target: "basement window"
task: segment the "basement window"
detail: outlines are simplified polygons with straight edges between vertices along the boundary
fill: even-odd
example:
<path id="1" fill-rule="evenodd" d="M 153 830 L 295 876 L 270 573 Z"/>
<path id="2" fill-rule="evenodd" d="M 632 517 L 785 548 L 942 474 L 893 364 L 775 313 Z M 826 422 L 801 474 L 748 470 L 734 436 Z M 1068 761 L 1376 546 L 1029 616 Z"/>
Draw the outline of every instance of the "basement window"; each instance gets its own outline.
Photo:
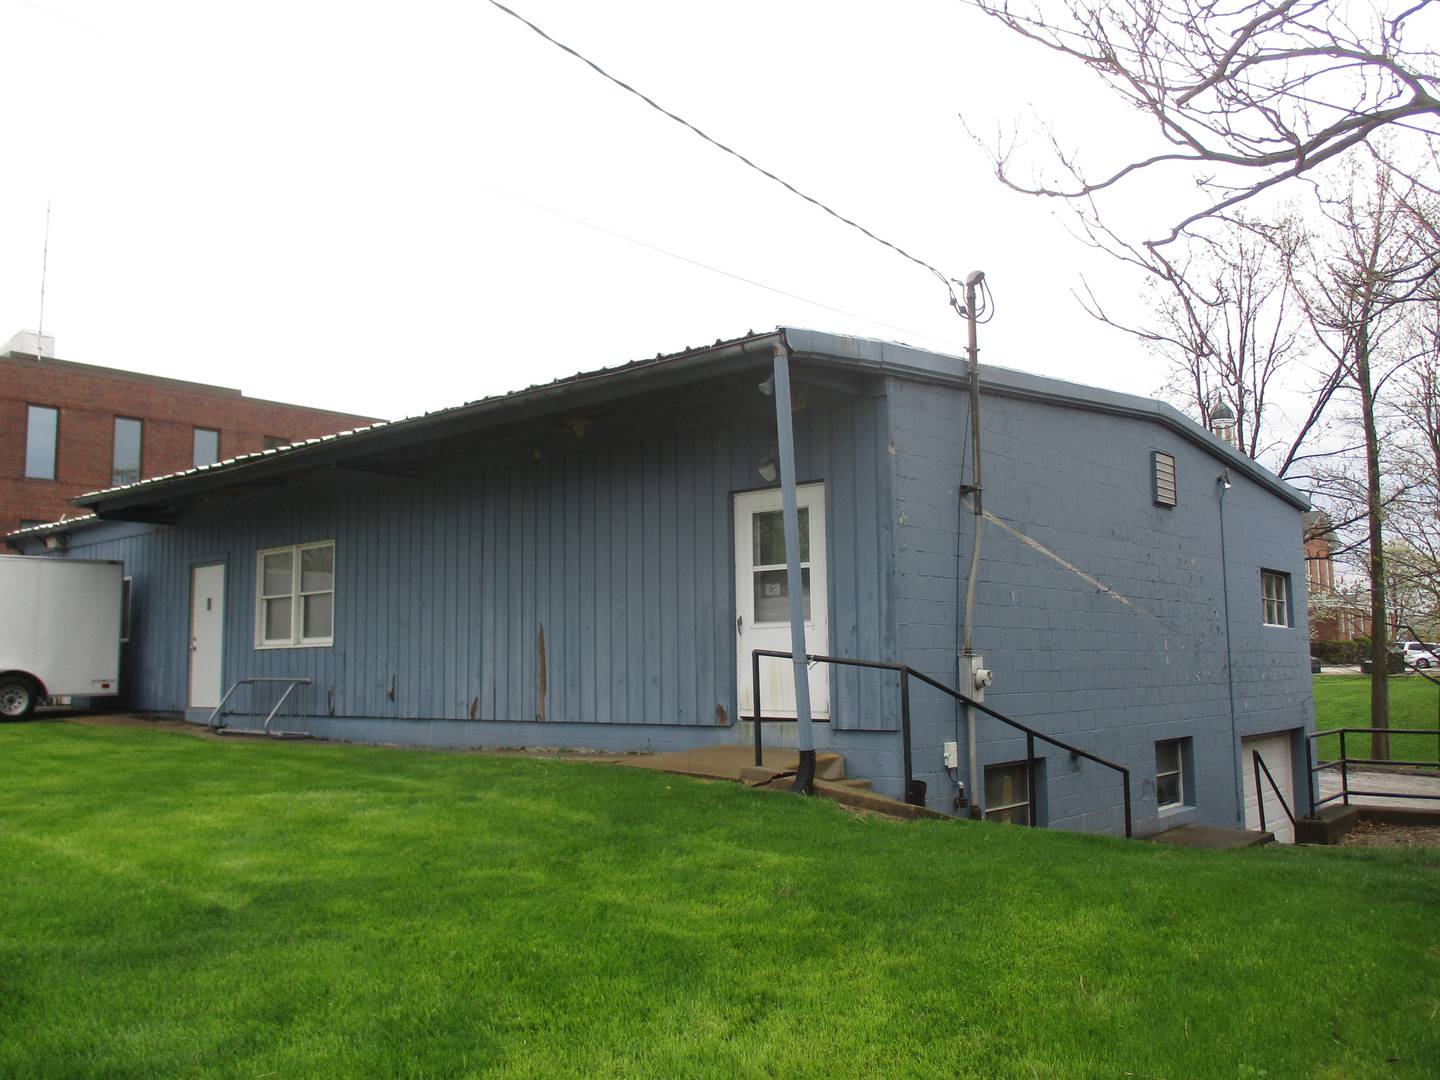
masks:
<path id="1" fill-rule="evenodd" d="M 1030 826 L 1029 779 L 1027 764 L 1023 762 L 989 766 L 985 768 L 985 819 Z"/>
<path id="2" fill-rule="evenodd" d="M 1174 455 L 1159 451 L 1152 451 L 1152 493 L 1155 506 L 1172 507 L 1177 506 L 1178 498 L 1176 465 Z"/>
<path id="3" fill-rule="evenodd" d="M 327 646 L 333 645 L 334 574 L 334 541 L 326 541 L 259 551 L 257 560 L 256 648 Z"/>
<path id="4" fill-rule="evenodd" d="M 1186 797 L 1184 778 L 1184 739 L 1160 741 L 1155 744 L 1156 768 L 1156 797 L 1158 810 L 1185 805 Z"/>

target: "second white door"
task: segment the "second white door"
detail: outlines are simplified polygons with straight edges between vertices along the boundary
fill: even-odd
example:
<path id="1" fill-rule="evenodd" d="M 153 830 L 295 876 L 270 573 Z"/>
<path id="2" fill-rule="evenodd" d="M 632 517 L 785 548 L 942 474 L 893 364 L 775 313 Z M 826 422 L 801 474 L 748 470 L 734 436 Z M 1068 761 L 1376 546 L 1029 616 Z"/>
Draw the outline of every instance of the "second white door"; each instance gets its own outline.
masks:
<path id="1" fill-rule="evenodd" d="M 737 494 L 734 498 L 737 668 L 741 720 L 754 714 L 751 655 L 754 649 L 789 650 L 791 646 L 781 492 L 778 488 Z M 828 653 L 828 629 L 824 484 L 816 483 L 797 487 L 805 616 L 806 653 Z M 765 716 L 794 716 L 796 712 L 793 670 L 789 659 L 761 658 L 761 704 Z M 830 710 L 828 665 L 816 664 L 808 672 L 813 717 L 829 718 Z"/>
<path id="2" fill-rule="evenodd" d="M 194 708 L 214 708 L 219 705 L 222 692 L 222 671 L 225 568 L 223 564 L 211 564 L 192 567 L 191 628 L 189 675 L 189 707 Z"/>

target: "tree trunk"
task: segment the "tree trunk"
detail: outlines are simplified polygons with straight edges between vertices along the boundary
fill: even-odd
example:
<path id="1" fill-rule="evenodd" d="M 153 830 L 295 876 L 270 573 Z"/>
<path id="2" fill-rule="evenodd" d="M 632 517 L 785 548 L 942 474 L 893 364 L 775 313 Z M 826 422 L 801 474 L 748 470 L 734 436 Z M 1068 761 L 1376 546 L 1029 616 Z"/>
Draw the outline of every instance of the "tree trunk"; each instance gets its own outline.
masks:
<path id="1" fill-rule="evenodd" d="M 1379 443 L 1376 425 L 1370 367 L 1368 324 L 1362 323 L 1356 340 L 1356 373 L 1361 402 L 1367 467 L 1368 538 L 1371 605 L 1371 661 L 1372 665 L 1370 727 L 1377 729 L 1371 736 L 1371 759 L 1388 760 L 1390 753 L 1388 728 L 1388 626 L 1386 601 Z"/>

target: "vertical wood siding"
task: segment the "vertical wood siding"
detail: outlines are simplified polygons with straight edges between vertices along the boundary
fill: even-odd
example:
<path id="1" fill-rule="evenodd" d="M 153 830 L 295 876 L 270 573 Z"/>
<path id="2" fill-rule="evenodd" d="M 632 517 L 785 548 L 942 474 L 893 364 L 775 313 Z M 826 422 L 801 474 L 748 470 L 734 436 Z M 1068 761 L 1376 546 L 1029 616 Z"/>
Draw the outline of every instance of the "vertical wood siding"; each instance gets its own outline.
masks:
<path id="1" fill-rule="evenodd" d="M 134 629 L 124 673 L 129 705 L 158 710 L 183 710 L 186 701 L 190 568 L 205 561 L 226 563 L 224 681 L 257 675 L 311 678 L 302 711 L 314 715 L 531 721 L 708 726 L 737 719 L 731 492 L 756 486 L 758 463 L 771 451 L 772 425 L 757 420 L 676 429 L 559 456 L 487 466 L 349 493 L 323 486 L 264 509 L 258 501 L 209 520 L 156 529 L 126 525 L 105 526 L 76 535 L 74 557 L 123 559 L 134 580 Z M 811 407 L 796 415 L 799 475 L 828 484 L 831 646 L 838 654 L 887 659 L 894 655 L 888 568 L 892 548 L 886 411 L 881 397 Z M 255 649 L 254 634 L 257 550 L 326 539 L 335 539 L 335 644 L 324 648 Z M 893 714 L 892 689 L 841 670 L 834 674 L 835 725 L 872 727 Z M 539 694 L 543 629 L 544 698 Z"/>

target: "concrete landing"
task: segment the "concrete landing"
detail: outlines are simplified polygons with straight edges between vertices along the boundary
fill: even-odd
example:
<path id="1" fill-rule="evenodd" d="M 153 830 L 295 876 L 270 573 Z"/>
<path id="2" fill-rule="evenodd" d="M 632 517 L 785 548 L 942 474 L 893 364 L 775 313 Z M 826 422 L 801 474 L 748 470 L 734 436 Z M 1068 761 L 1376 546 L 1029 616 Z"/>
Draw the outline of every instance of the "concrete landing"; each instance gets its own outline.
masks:
<path id="1" fill-rule="evenodd" d="M 646 755 L 617 757 L 614 763 L 632 767 L 712 779 L 740 781 L 746 768 L 753 769 L 754 751 L 752 746 L 732 744 Z M 765 748 L 763 755 L 765 763 L 763 769 L 769 773 L 793 774 L 798 767 L 799 753 L 793 749 Z M 818 751 L 816 758 L 816 778 L 828 780 L 844 780 L 844 758 L 838 754 Z"/>
<path id="2" fill-rule="evenodd" d="M 1226 850 L 1259 846 L 1275 842 L 1273 833 L 1187 824 L 1147 837 L 1152 842 L 1169 844 L 1173 846 L 1211 850 Z"/>
<path id="3" fill-rule="evenodd" d="M 741 782 L 751 787 L 779 791 L 787 790 L 799 763 L 798 750 L 766 747 L 763 755 L 765 766 L 755 767 L 753 747 L 738 745 L 719 745 L 688 750 L 641 756 L 622 756 L 609 759 L 613 764 L 709 779 Z M 946 816 L 936 811 L 898 801 L 868 790 L 868 782 L 845 779 L 843 756 L 834 753 L 817 752 L 815 793 L 851 808 L 899 818 L 942 818 Z"/>

